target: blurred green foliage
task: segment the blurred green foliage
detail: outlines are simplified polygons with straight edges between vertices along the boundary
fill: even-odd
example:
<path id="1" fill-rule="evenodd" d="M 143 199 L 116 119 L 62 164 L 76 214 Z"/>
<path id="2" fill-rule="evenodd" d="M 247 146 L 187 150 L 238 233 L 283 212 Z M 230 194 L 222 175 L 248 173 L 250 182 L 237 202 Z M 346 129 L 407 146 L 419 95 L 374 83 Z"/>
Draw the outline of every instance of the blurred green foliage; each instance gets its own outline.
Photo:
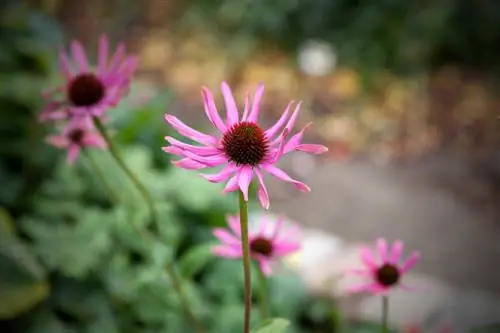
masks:
<path id="1" fill-rule="evenodd" d="M 488 68 L 497 68 L 500 63 L 500 3 L 495 0 L 476 2 L 461 0 L 427 1 L 415 0 L 405 1 L 393 0 L 371 1 L 333 0 L 278 0 L 274 1 L 232 0 L 191 0 L 186 12 L 184 23 L 212 29 L 229 41 L 245 38 L 249 41 L 265 38 L 291 51 L 298 51 L 302 42 L 308 39 L 319 39 L 330 43 L 334 47 L 340 62 L 345 65 L 358 67 L 364 75 L 375 70 L 389 69 L 399 73 L 410 73 L 444 63 L 457 62 Z"/>

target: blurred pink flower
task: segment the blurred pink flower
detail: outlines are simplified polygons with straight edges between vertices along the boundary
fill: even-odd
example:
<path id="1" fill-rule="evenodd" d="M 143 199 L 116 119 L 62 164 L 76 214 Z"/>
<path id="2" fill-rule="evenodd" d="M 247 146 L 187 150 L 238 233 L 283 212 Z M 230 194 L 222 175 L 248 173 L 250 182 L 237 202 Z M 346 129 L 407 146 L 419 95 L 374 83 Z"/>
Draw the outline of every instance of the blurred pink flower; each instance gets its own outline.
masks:
<path id="1" fill-rule="evenodd" d="M 375 257 L 369 247 L 361 247 L 360 258 L 365 267 L 361 269 L 350 269 L 345 273 L 366 277 L 367 281 L 361 284 L 348 287 L 347 291 L 352 293 L 363 292 L 369 292 L 375 294 L 387 294 L 393 287 L 398 287 L 408 291 L 415 290 L 400 282 L 406 273 L 413 268 L 420 258 L 419 252 L 412 252 L 408 258 L 402 263 L 399 262 L 403 251 L 404 243 L 398 240 L 394 242 L 390 250 L 385 239 L 378 239 L 376 243 L 377 253 Z"/>
<path id="2" fill-rule="evenodd" d="M 283 155 L 293 151 L 299 151 L 315 154 L 322 154 L 328 150 L 326 146 L 313 144 L 302 144 L 301 141 L 304 133 L 311 124 L 306 125 L 296 134 L 287 140 L 288 135 L 292 130 L 299 113 L 300 103 L 296 105 L 294 110 L 289 118 L 292 102 L 287 106 L 279 120 L 267 130 L 263 130 L 257 123 L 260 111 L 260 102 L 264 92 L 264 85 L 259 85 L 255 93 L 253 101 L 250 106 L 250 98 L 247 92 L 242 117 L 240 118 L 237 106 L 232 93 L 227 83 L 223 82 L 221 88 L 227 115 L 225 123 L 221 118 L 217 110 L 212 93 L 208 88 L 203 87 L 201 92 L 207 117 L 220 134 L 213 136 L 195 130 L 186 125 L 173 115 L 165 114 L 165 120 L 182 135 L 202 145 L 201 146 L 184 143 L 169 136 L 165 138 L 170 145 L 162 149 L 166 152 L 183 158 L 173 163 L 180 168 L 197 170 L 211 167 L 224 166 L 217 174 L 201 175 L 211 182 L 218 183 L 228 181 L 223 192 L 231 192 L 240 189 L 248 202 L 248 188 L 255 174 L 259 183 L 257 194 L 263 208 L 268 209 L 270 204 L 269 197 L 263 179 L 263 170 L 277 178 L 290 183 L 303 192 L 307 192 L 311 189 L 305 184 L 292 178 L 286 173 L 275 165 Z"/>
<path id="3" fill-rule="evenodd" d="M 98 54 L 98 64 L 96 68 L 90 68 L 83 46 L 77 40 L 71 43 L 71 59 L 64 51 L 60 51 L 60 67 L 65 83 L 61 86 L 42 95 L 48 102 L 38 117 L 40 121 L 64 119 L 74 116 L 102 116 L 106 110 L 117 105 L 121 99 L 128 91 L 131 78 L 138 64 L 138 58 L 134 56 L 126 56 L 124 44 L 120 44 L 110 60 L 108 56 L 109 43 L 106 36 L 102 35 L 99 41 Z"/>
<path id="4" fill-rule="evenodd" d="M 69 164 L 73 163 L 79 155 L 80 151 L 86 147 L 96 147 L 102 149 L 106 149 L 107 145 L 105 141 L 95 130 L 91 121 L 87 118 L 76 119 L 68 123 L 60 135 L 52 135 L 47 137 L 46 141 L 50 144 L 58 148 L 68 150 L 67 160 Z"/>
<path id="5" fill-rule="evenodd" d="M 284 218 L 278 218 L 275 222 L 267 217 L 261 217 L 256 230 L 249 229 L 249 238 L 250 256 L 259 263 L 262 272 L 266 275 L 270 275 L 272 271 L 271 265 L 282 257 L 286 256 L 300 249 L 299 232 L 299 228 L 295 225 L 284 227 Z M 212 252 L 218 256 L 230 258 L 242 258 L 242 252 L 240 222 L 238 216 L 227 216 L 227 222 L 230 229 L 220 228 L 213 229 L 214 236 L 222 243 L 213 247 Z"/>

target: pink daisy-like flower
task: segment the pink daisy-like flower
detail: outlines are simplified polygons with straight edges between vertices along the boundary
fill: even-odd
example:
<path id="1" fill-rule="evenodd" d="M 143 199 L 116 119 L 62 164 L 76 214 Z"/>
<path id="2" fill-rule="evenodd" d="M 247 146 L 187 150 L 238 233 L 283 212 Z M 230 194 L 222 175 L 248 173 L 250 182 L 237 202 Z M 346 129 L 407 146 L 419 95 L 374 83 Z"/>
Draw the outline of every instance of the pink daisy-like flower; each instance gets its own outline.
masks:
<path id="1" fill-rule="evenodd" d="M 368 280 L 362 284 L 348 287 L 347 291 L 352 293 L 363 292 L 369 292 L 375 294 L 386 294 L 393 288 L 398 287 L 408 291 L 413 290 L 401 282 L 405 274 L 418 262 L 420 255 L 418 252 L 412 252 L 405 262 L 400 263 L 401 256 L 403 251 L 404 245 L 403 241 L 395 241 L 389 251 L 388 245 L 386 239 L 378 239 L 376 243 L 377 253 L 375 257 L 369 247 L 362 247 L 360 253 L 360 258 L 365 267 L 362 269 L 349 269 L 346 273 L 364 277 Z"/>
<path id="2" fill-rule="evenodd" d="M 102 116 L 106 110 L 117 105 L 128 89 L 131 78 L 138 64 L 138 58 L 134 56 L 126 56 L 124 44 L 120 44 L 110 60 L 108 55 L 109 43 L 107 38 L 104 34 L 99 40 L 98 55 L 98 64 L 96 68 L 91 68 L 83 47 L 78 41 L 71 42 L 71 57 L 62 51 L 60 53 L 60 68 L 65 80 L 64 84 L 54 90 L 42 94 L 47 100 L 47 104 L 40 114 L 39 119 L 41 121 L 64 119 L 74 116 Z"/>
<path id="3" fill-rule="evenodd" d="M 213 136 L 195 130 L 186 125 L 173 115 L 165 114 L 165 120 L 182 135 L 202 145 L 200 146 L 185 143 L 168 136 L 164 138 L 169 142 L 170 146 L 162 148 L 165 152 L 180 156 L 180 160 L 173 162 L 178 167 L 196 170 L 212 167 L 224 166 L 218 173 L 202 176 L 213 183 L 227 182 L 224 192 L 231 192 L 240 189 L 248 202 L 248 188 L 255 174 L 259 183 L 258 197 L 263 207 L 268 210 L 270 203 L 266 187 L 263 180 L 263 170 L 275 177 L 290 183 L 303 192 L 307 192 L 311 189 L 305 184 L 292 178 L 275 165 L 283 155 L 293 151 L 300 151 L 313 154 L 320 154 L 325 152 L 329 149 L 322 145 L 301 143 L 303 135 L 310 124 L 306 125 L 296 134 L 287 140 L 288 135 L 292 130 L 299 113 L 300 103 L 297 104 L 290 117 L 291 109 L 293 102 L 289 103 L 279 120 L 267 130 L 263 130 L 257 123 L 260 111 L 260 102 L 264 92 L 264 86 L 260 85 L 257 89 L 251 104 L 248 93 L 246 97 L 243 114 L 240 118 L 235 100 L 229 86 L 223 81 L 221 88 L 227 116 L 225 121 L 222 120 L 216 107 L 212 93 L 208 88 L 203 87 L 201 92 L 207 117 L 220 134 Z"/>
<path id="4" fill-rule="evenodd" d="M 86 118 L 76 119 L 68 123 L 60 135 L 52 135 L 47 137 L 46 141 L 50 144 L 58 148 L 68 150 L 67 161 L 71 164 L 76 160 L 81 150 L 87 147 L 96 147 L 102 149 L 106 149 L 107 145 L 104 139 L 96 132 L 90 119 Z"/>
<path id="5" fill-rule="evenodd" d="M 249 230 L 249 240 L 250 254 L 251 258 L 257 261 L 262 271 L 266 276 L 272 273 L 272 265 L 282 257 L 286 256 L 300 249 L 299 235 L 300 231 L 295 225 L 285 227 L 283 218 L 279 218 L 275 221 L 267 217 L 261 217 L 257 228 Z M 230 229 L 220 228 L 215 228 L 213 231 L 214 236 L 222 243 L 213 247 L 212 252 L 218 256 L 230 258 L 242 258 L 242 251 L 240 221 L 238 216 L 227 216 L 227 222 Z"/>

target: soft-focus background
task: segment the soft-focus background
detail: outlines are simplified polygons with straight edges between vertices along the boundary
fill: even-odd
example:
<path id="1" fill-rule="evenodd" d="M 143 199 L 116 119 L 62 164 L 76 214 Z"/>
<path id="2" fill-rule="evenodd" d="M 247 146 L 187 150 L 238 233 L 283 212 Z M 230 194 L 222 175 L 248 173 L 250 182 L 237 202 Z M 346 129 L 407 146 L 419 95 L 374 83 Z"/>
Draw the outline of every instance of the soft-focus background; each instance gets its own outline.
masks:
<path id="1" fill-rule="evenodd" d="M 161 151 L 164 135 L 173 135 L 161 118 L 166 111 L 181 115 L 188 124 L 201 128 L 207 127 L 199 93 L 201 84 L 217 91 L 221 80 L 229 81 L 240 101 L 245 91 L 265 81 L 266 91 L 262 113 L 264 124 L 275 120 L 289 100 L 304 100 L 299 126 L 314 121 L 306 140 L 327 144 L 330 153 L 317 159 L 297 154 L 283 161 L 283 168 L 310 185 L 314 192 L 306 196 L 270 179 L 272 213 L 284 214 L 304 227 L 304 250 L 287 260 L 289 270 L 279 273 L 272 282 L 273 315 L 291 318 L 293 332 L 334 332 L 344 320 L 337 320 L 341 312 L 356 332 L 371 332 L 380 312 L 378 300 L 368 296 L 350 297 L 341 292 L 346 282 L 339 277 L 342 269 L 356 264 L 356 246 L 381 236 L 405 241 L 409 250 L 422 251 L 422 262 L 408 280 L 426 291 L 415 294 L 394 294 L 390 318 L 395 329 L 410 324 L 420 325 L 423 332 L 431 332 L 442 323 L 450 323 L 459 332 L 500 322 L 500 231 L 498 202 L 500 193 L 500 104 L 498 78 L 500 67 L 500 4 L 497 0 L 387 1 L 309 0 L 142 0 L 3 0 L 0 9 L 0 157 L 0 256 L 0 332 L 185 332 L 189 329 L 162 268 L 172 255 L 178 258 L 191 302 L 211 333 L 236 332 L 241 325 L 241 270 L 238 262 L 213 259 L 209 254 L 210 227 L 224 224 L 224 214 L 236 211 L 235 197 L 219 195 L 220 188 L 200 180 L 195 174 L 170 168 L 169 157 Z M 130 97 L 112 112 L 112 127 L 128 162 L 158 199 L 164 221 L 158 235 L 176 245 L 175 251 L 137 237 L 136 228 L 147 228 L 147 214 L 139 205 L 131 217 L 127 210 L 141 200 L 104 152 L 92 154 L 104 176 L 114 185 L 124 204 L 113 204 L 84 159 L 74 167 L 65 166 L 63 153 L 45 145 L 41 139 L 52 128 L 36 124 L 36 114 L 41 106 L 40 93 L 57 79 L 56 51 L 70 39 L 81 40 L 92 55 L 99 35 L 105 32 L 115 44 L 123 40 L 140 58 L 140 67 Z"/>

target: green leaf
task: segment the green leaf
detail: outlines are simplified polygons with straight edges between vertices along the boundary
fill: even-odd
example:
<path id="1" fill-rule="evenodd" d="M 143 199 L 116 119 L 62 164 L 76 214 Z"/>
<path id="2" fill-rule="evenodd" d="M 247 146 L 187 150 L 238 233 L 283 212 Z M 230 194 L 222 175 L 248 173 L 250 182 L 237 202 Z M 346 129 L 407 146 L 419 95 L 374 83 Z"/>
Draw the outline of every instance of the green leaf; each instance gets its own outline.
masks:
<path id="1" fill-rule="evenodd" d="M 270 319 L 265 322 L 257 328 L 254 330 L 252 330 L 252 333 L 280 333 L 285 332 L 286 329 L 290 326 L 290 322 L 288 320 L 281 318 L 273 318 L 275 319 Z"/>
<path id="2" fill-rule="evenodd" d="M 212 244 L 203 244 L 194 246 L 187 250 L 182 257 L 178 261 L 179 268 L 182 276 L 187 279 L 191 278 L 201 271 L 205 267 L 213 260 L 214 260 L 214 256 L 211 251 Z"/>
<path id="3" fill-rule="evenodd" d="M 13 318 L 26 312 L 33 308 L 37 304 L 47 297 L 50 289 L 48 284 L 44 282 L 24 285 L 18 285 L 6 284 L 2 281 L 0 281 L 0 299 L 2 300 L 0 303 L 0 319 L 4 320 Z"/>
<path id="4" fill-rule="evenodd" d="M 5 235 L 7 234 L 12 235 L 14 232 L 14 224 L 11 217 L 8 212 L 8 211 L 3 208 L 0 208 L 0 234 Z"/>

